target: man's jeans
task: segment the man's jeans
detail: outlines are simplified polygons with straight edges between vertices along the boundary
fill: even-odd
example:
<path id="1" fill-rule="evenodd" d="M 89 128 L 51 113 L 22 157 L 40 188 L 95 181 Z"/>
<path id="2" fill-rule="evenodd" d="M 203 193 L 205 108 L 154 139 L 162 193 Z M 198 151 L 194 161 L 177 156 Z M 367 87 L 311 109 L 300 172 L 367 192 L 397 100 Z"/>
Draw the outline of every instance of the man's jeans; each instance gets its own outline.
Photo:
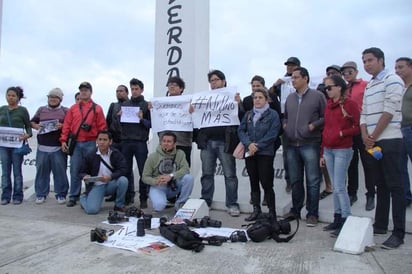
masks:
<path id="1" fill-rule="evenodd" d="M 139 197 L 140 201 L 147 201 L 148 185 L 142 182 L 142 175 L 145 162 L 147 158 L 148 152 L 147 143 L 143 141 L 130 140 L 122 141 L 122 153 L 124 156 L 127 164 L 128 172 L 128 179 L 129 183 L 126 198 L 128 202 L 133 202 L 135 195 L 135 189 L 133 171 L 133 157 L 135 158 L 137 165 L 139 173 L 140 178 L 139 179 Z"/>
<path id="2" fill-rule="evenodd" d="M 334 213 L 339 214 L 344 218 L 347 218 L 351 214 L 351 210 L 349 196 L 346 190 L 346 176 L 349 165 L 351 161 L 353 152 L 352 148 L 340 149 L 330 149 L 324 148 L 324 157 L 326 164 L 327 169 L 331 177 L 333 189 Z"/>
<path id="3" fill-rule="evenodd" d="M 61 197 L 66 198 L 69 186 L 67 175 L 66 173 L 67 169 L 67 155 L 60 150 L 53 152 L 45 152 L 37 150 L 36 161 L 35 191 L 37 197 L 47 197 L 49 193 L 50 189 L 50 173 L 53 173 L 54 186 L 54 190 L 56 198 Z"/>
<path id="4" fill-rule="evenodd" d="M 193 189 L 194 181 L 194 177 L 190 174 L 186 174 L 181 178 L 176 180 L 177 189 L 174 191 L 170 190 L 172 189 L 166 185 L 156 186 L 150 186 L 149 196 L 152 203 L 153 209 L 156 211 L 161 211 L 165 209 L 167 203 L 167 199 L 174 197 L 180 193 L 178 198 L 175 203 L 175 209 L 177 210 L 180 208 L 181 204 L 186 202 L 191 194 Z"/>
<path id="5" fill-rule="evenodd" d="M 118 208 L 123 208 L 125 205 L 125 195 L 127 190 L 128 184 L 128 179 L 124 176 L 122 176 L 117 179 L 112 180 L 106 184 L 94 185 L 90 191 L 87 195 L 82 195 L 80 198 L 80 202 L 84 210 L 88 214 L 96 214 L 100 211 L 103 200 L 105 196 L 116 194 L 115 206 Z"/>
<path id="6" fill-rule="evenodd" d="M 92 153 L 96 148 L 96 141 L 88 141 L 84 142 L 77 142 L 74 150 L 73 154 L 70 159 L 70 183 L 69 200 L 78 200 L 81 190 L 82 179 L 79 175 L 83 161 L 87 154 Z"/>
<path id="7" fill-rule="evenodd" d="M 409 160 L 412 161 L 412 126 L 402 127 L 401 129 L 403 137 L 403 144 L 401 158 L 401 170 L 402 180 L 406 197 L 407 200 L 412 201 L 412 194 L 410 188 L 410 181 L 408 171 L 408 157 L 409 155 Z"/>
<path id="8" fill-rule="evenodd" d="M 201 182 L 202 187 L 201 194 L 201 199 L 204 199 L 210 208 L 213 200 L 214 190 L 214 179 L 218 158 L 221 163 L 225 181 L 226 193 L 226 207 L 238 206 L 237 200 L 238 198 L 238 179 L 236 175 L 236 164 L 235 159 L 232 154 L 224 152 L 224 147 L 225 145 L 223 141 L 208 140 L 206 148 L 201 150 L 202 171 Z"/>
<path id="9" fill-rule="evenodd" d="M 2 191 L 1 200 L 5 200 L 10 201 L 12 196 L 14 201 L 23 201 L 23 188 L 22 165 L 24 156 L 14 153 L 15 148 L 0 147 L 0 153 L 2 169 L 2 179 L 1 183 L 2 187 Z M 14 187 L 12 190 L 11 173 L 12 168 L 13 169 L 14 183 Z"/>
<path id="10" fill-rule="evenodd" d="M 306 188 L 307 194 L 306 201 L 307 217 L 311 216 L 318 217 L 319 199 L 319 195 L 321 179 L 320 160 L 320 143 L 314 143 L 312 144 L 307 144 L 299 146 L 289 146 L 287 150 L 287 158 L 289 175 L 292 188 L 292 201 L 293 205 L 291 212 L 300 217 L 300 212 L 303 207 L 305 198 L 304 179 L 304 174 L 306 174 Z"/>

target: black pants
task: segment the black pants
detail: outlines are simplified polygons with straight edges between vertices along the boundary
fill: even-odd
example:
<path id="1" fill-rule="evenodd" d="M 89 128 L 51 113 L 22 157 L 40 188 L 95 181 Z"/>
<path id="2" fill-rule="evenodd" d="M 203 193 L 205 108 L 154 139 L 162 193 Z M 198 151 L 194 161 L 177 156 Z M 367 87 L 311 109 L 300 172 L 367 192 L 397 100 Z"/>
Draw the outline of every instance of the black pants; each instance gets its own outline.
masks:
<path id="1" fill-rule="evenodd" d="M 359 165 L 359 154 L 364 169 L 364 173 L 365 187 L 367 191 L 366 196 L 369 197 L 375 197 L 375 184 L 373 180 L 373 174 L 369 174 L 369 170 L 365 168 L 365 162 L 368 155 L 364 145 L 360 134 L 353 137 L 353 155 L 348 171 L 348 184 L 347 188 L 349 196 L 353 196 L 357 195 L 357 191 L 359 186 L 359 171 L 358 173 Z"/>
<path id="2" fill-rule="evenodd" d="M 405 232 L 405 216 L 406 212 L 405 203 L 405 196 L 401 178 L 400 158 L 402 139 L 387 139 L 376 142 L 376 145 L 382 148 L 383 157 L 381 160 L 377 160 L 370 156 L 366 157 L 366 164 L 365 168 L 369 171 L 377 187 L 377 202 L 375 214 L 375 220 L 374 227 L 384 229 L 388 228 L 390 204 L 392 197 L 392 215 L 394 228 L 392 233 L 403 240 Z"/>
<path id="3" fill-rule="evenodd" d="M 275 194 L 273 189 L 274 171 L 273 164 L 274 160 L 274 156 L 260 155 L 253 156 L 245 158 L 246 167 L 249 177 L 250 181 L 251 193 L 259 193 L 259 201 L 251 201 L 256 205 L 260 205 L 260 187 L 259 183 L 261 184 L 266 198 L 267 204 L 269 209 L 275 210 Z"/>

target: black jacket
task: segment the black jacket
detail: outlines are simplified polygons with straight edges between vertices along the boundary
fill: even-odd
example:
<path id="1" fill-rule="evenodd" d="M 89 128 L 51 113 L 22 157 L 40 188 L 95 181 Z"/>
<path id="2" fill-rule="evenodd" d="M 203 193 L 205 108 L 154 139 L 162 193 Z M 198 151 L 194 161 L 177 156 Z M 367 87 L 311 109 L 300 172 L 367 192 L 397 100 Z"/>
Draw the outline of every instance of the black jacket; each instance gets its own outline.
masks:
<path id="1" fill-rule="evenodd" d="M 86 175 L 94 176 L 98 176 L 98 174 L 100 167 L 101 160 L 100 155 L 96 154 L 97 148 L 93 152 L 88 154 L 83 160 L 80 171 L 80 178 L 82 178 Z M 125 158 L 121 152 L 114 148 L 109 148 L 111 149 L 110 162 L 109 164 L 113 167 L 112 179 L 117 179 L 122 176 L 127 176 L 127 167 Z"/>

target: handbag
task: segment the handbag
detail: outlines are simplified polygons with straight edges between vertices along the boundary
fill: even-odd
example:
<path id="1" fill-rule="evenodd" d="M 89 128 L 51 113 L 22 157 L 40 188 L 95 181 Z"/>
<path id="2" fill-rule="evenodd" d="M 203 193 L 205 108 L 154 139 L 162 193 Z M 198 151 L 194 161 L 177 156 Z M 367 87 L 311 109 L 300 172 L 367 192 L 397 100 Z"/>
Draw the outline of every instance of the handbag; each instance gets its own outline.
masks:
<path id="1" fill-rule="evenodd" d="M 24 141 L 21 147 L 15 149 L 14 152 L 14 153 L 25 156 L 26 155 L 32 152 L 32 150 L 29 145 L 27 141 Z"/>
<path id="2" fill-rule="evenodd" d="M 233 156 L 237 159 L 244 159 L 245 152 L 245 148 L 243 144 L 244 143 L 239 142 L 235 149 L 233 153 Z"/>
<path id="3" fill-rule="evenodd" d="M 77 142 L 77 135 L 73 133 L 70 133 L 67 140 L 67 144 L 68 150 L 67 148 L 66 154 L 70 155 L 71 156 L 73 154 L 75 146 Z"/>

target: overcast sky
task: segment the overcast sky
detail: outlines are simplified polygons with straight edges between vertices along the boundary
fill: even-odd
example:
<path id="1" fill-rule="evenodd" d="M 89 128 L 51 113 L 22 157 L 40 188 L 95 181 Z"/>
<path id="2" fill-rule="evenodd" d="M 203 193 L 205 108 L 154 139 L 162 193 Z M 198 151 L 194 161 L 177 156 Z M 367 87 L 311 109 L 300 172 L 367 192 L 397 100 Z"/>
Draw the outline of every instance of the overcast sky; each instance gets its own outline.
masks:
<path id="1" fill-rule="evenodd" d="M 3 0 L 3 14 L 0 65 L 0 106 L 6 103 L 4 94 L 8 86 L 22 85 L 28 98 L 22 101 L 32 115 L 39 106 L 45 104 L 47 91 L 55 87 L 61 87 L 65 94 L 63 105 L 70 106 L 79 83 L 85 80 L 90 81 L 94 88 L 93 99 L 107 109 L 110 102 L 115 101 L 115 90 L 118 84 L 127 84 L 132 77 L 140 78 L 145 84 L 145 98 L 152 97 L 153 89 L 155 0 L 101 0 L 97 1 L 77 0 Z M 393 70 L 395 60 L 401 56 L 412 56 L 411 14 L 412 0 L 315 1 L 293 0 L 288 1 L 258 0 L 253 1 L 231 0 L 210 0 L 210 68 L 225 71 L 229 85 L 236 85 L 243 96 L 250 94 L 249 82 L 253 75 L 258 74 L 265 77 L 268 87 L 285 73 L 284 61 L 290 56 L 299 56 L 303 66 L 307 67 L 311 76 L 324 76 L 326 66 L 333 64 L 341 65 L 351 59 L 359 64 L 361 77 L 369 79 L 361 65 L 361 52 L 367 47 L 378 46 L 385 52 L 387 69 Z"/>

